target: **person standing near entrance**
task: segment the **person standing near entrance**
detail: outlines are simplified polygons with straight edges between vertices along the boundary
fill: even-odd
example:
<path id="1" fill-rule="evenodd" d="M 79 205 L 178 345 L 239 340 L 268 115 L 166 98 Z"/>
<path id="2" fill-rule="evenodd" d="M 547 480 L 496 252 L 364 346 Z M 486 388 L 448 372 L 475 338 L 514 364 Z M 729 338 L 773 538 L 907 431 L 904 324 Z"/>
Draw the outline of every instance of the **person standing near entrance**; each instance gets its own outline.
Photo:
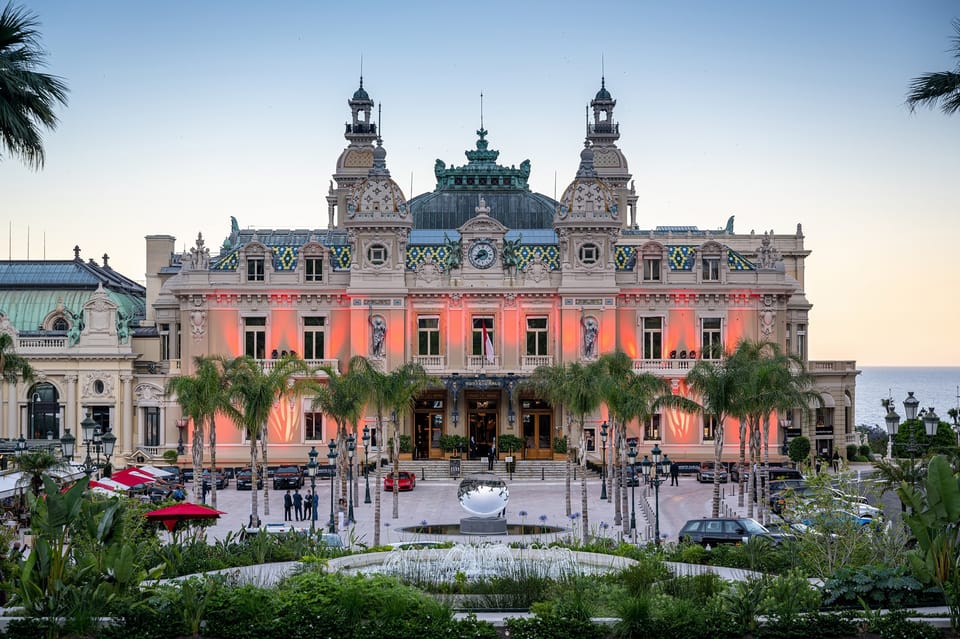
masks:
<path id="1" fill-rule="evenodd" d="M 494 469 L 495 451 L 494 447 L 492 445 L 488 451 L 488 470 L 491 471 Z"/>
<path id="2" fill-rule="evenodd" d="M 674 460 L 670 465 L 670 473 L 671 481 L 670 486 L 679 486 L 678 480 L 679 474 L 679 465 Z"/>
<path id="3" fill-rule="evenodd" d="M 290 521 L 292 516 L 292 498 L 290 490 L 288 489 L 285 494 L 283 498 L 284 508 L 284 521 Z"/>
<path id="4" fill-rule="evenodd" d="M 292 497 L 294 509 L 295 519 L 299 521 L 303 520 L 303 497 L 300 493 L 299 489 L 297 489 Z"/>

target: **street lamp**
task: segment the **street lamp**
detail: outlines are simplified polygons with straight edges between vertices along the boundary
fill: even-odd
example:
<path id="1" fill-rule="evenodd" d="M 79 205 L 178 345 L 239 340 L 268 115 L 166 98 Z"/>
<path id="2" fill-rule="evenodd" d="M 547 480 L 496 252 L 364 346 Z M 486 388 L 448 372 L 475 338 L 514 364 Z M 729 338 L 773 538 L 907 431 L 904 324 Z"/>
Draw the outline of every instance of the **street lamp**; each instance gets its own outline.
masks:
<path id="1" fill-rule="evenodd" d="M 184 432 L 188 424 L 189 420 L 188 418 L 183 418 L 176 420 L 176 426 L 178 430 L 177 455 L 180 456 L 185 454 L 184 437 Z"/>
<path id="2" fill-rule="evenodd" d="M 636 486 L 639 482 L 636 470 L 636 460 L 638 453 L 635 441 L 631 440 L 627 455 L 630 460 L 631 476 L 630 474 L 631 496 L 630 529 L 635 534 L 636 529 L 635 506 L 635 490 Z"/>
<path id="3" fill-rule="evenodd" d="M 892 457 L 892 450 L 893 438 L 897 435 L 901 418 L 892 407 L 892 402 L 888 402 L 888 413 L 885 417 L 886 426 L 888 433 L 888 457 Z M 928 439 L 936 435 L 940 420 L 933 407 L 931 407 L 923 414 L 922 419 Z M 920 401 L 915 397 L 913 391 L 909 391 L 908 396 L 903 402 L 907 422 L 917 420 Z M 909 442 L 903 446 L 910 454 L 912 468 L 914 455 L 922 448 L 922 443 L 916 441 L 915 429 L 912 425 L 909 432 Z"/>
<path id="4" fill-rule="evenodd" d="M 348 504 L 347 522 L 351 524 L 355 523 L 353 501 L 353 488 L 352 484 L 353 478 L 353 459 L 356 441 L 354 436 L 350 435 L 347 439 L 348 467 Z"/>
<path id="5" fill-rule="evenodd" d="M 317 459 L 318 453 L 315 448 L 315 446 L 311 446 L 308 456 L 309 460 L 307 466 L 307 473 L 310 480 L 311 489 L 311 493 L 309 497 L 311 501 L 311 537 L 315 531 L 315 525 L 317 518 L 316 506 L 313 500 L 316 493 L 316 487 Z"/>
<path id="6" fill-rule="evenodd" d="M 364 426 L 362 439 L 364 452 L 364 465 L 365 491 L 364 504 L 371 504 L 371 497 L 369 481 L 369 446 L 371 439 L 369 428 L 368 426 Z"/>
<path id="7" fill-rule="evenodd" d="M 645 455 L 642 465 L 644 474 L 649 484 L 654 487 L 655 495 L 655 530 L 656 544 L 660 545 L 659 491 L 660 485 L 666 480 L 666 476 L 669 470 L 670 461 L 667 455 L 663 455 L 661 460 L 661 451 L 657 443 L 651 451 L 653 459 L 652 463 Z"/>
<path id="8" fill-rule="evenodd" d="M 111 432 L 102 435 L 100 426 L 88 413 L 85 419 L 81 422 L 86 452 L 85 458 L 80 469 L 89 477 L 98 469 L 107 466 L 113 454 L 116 441 L 116 436 Z M 70 433 L 69 429 L 65 429 L 65 434 L 60 439 L 63 457 L 68 460 L 72 460 L 75 450 L 76 438 Z M 104 460 L 101 464 L 101 452 L 104 456 Z"/>
<path id="9" fill-rule="evenodd" d="M 337 457 L 336 442 L 334 438 L 331 438 L 328 444 L 328 451 L 327 455 L 330 465 L 333 469 L 333 475 L 331 476 L 330 503 L 330 518 L 328 524 L 330 534 L 336 532 L 336 525 L 334 517 L 334 494 L 336 479 L 336 467 L 335 462 Z"/>
<path id="10" fill-rule="evenodd" d="M 607 423 L 605 420 L 601 426 L 600 434 L 601 440 L 601 457 L 602 461 L 601 472 L 601 483 L 602 485 L 600 499 L 609 501 L 606 484 L 606 463 L 605 458 L 607 435 Z"/>

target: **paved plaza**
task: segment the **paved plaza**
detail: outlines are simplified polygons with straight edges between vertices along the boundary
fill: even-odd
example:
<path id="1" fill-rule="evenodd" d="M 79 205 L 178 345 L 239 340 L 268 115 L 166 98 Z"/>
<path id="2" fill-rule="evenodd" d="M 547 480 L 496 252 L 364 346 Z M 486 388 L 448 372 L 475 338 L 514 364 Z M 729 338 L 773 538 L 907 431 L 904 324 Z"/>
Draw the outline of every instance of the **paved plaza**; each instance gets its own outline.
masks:
<path id="1" fill-rule="evenodd" d="M 399 518 L 393 519 L 393 494 L 381 491 L 381 544 L 421 540 L 452 540 L 478 539 L 473 537 L 425 535 L 403 529 L 425 525 L 458 524 L 461 518 L 470 516 L 459 505 L 457 498 L 458 479 L 418 480 L 414 491 L 399 493 Z M 583 532 L 580 476 L 572 483 L 571 500 L 572 513 L 581 514 L 572 519 L 565 515 L 564 482 L 555 480 L 505 480 L 510 492 L 506 516 L 509 524 L 558 526 L 563 531 L 539 536 L 546 541 L 571 537 L 579 539 Z M 712 484 L 698 484 L 693 476 L 681 476 L 678 486 L 663 485 L 660 489 L 660 535 L 676 541 L 678 531 L 689 518 L 710 515 Z M 221 539 L 230 531 L 238 532 L 248 523 L 250 511 L 250 491 L 237 491 L 232 481 L 230 486 L 217 492 L 217 508 L 226 513 L 207 533 L 210 538 Z M 589 527 L 593 534 L 618 539 L 624 538 L 623 527 L 614 525 L 615 506 L 613 502 L 613 491 L 609 491 L 610 501 L 601 500 L 601 483 L 598 477 L 587 478 Z M 343 539 L 359 547 L 373 545 L 375 503 L 364 504 L 365 486 L 361 477 L 358 503 L 354 504 L 355 524 L 340 530 Z M 628 502 L 632 491 L 636 494 L 636 520 L 639 541 L 653 538 L 654 490 L 641 487 L 627 490 Z M 259 506 L 262 523 L 283 522 L 283 490 L 270 490 L 270 514 L 264 515 L 262 498 Z M 330 517 L 330 480 L 317 481 L 320 507 L 316 527 L 325 527 Z M 735 509 L 734 484 L 723 484 L 728 508 Z M 647 521 L 642 503 L 645 491 L 651 514 Z M 377 491 L 372 474 L 370 480 L 371 500 L 375 502 Z M 310 527 L 310 521 L 292 522 L 295 526 Z M 496 536 L 497 540 L 512 541 L 520 537 Z M 302 493 L 310 489 L 308 483 Z"/>

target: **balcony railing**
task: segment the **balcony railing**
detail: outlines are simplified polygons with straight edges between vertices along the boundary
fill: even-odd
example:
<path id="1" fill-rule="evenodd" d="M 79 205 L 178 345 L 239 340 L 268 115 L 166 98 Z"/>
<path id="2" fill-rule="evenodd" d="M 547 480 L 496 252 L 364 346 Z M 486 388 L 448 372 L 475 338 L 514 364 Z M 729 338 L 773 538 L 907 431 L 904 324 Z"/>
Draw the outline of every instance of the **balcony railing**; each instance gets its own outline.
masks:
<path id="1" fill-rule="evenodd" d="M 443 371 L 446 367 L 446 357 L 443 355 L 414 355 L 414 361 L 422 366 L 426 371 Z"/>
<path id="2" fill-rule="evenodd" d="M 819 372 L 851 372 L 856 370 L 856 361 L 848 361 L 839 360 L 835 361 L 809 361 L 807 365 L 807 371 L 812 373 Z"/>
<path id="3" fill-rule="evenodd" d="M 526 355 L 522 357 L 522 368 L 525 370 L 532 370 L 542 366 L 553 366 L 553 355 Z"/>
<path id="4" fill-rule="evenodd" d="M 17 352 L 23 354 L 33 354 L 63 351 L 67 348 L 67 338 L 64 336 L 52 336 L 50 337 L 40 336 L 34 337 L 19 337 Z"/>
<path id="5" fill-rule="evenodd" d="M 307 359 L 303 361 L 310 367 L 316 369 L 322 366 L 328 367 L 339 373 L 339 359 Z M 261 360 L 257 360 L 261 365 L 264 371 L 267 372 L 271 371 L 277 363 L 281 361 L 277 359 L 263 359 Z M 324 375 L 321 371 L 320 376 Z"/>
<path id="6" fill-rule="evenodd" d="M 664 374 L 676 372 L 684 373 L 692 368 L 697 360 L 665 359 L 633 359 L 633 370 L 636 371 L 658 373 Z"/>
<path id="7" fill-rule="evenodd" d="M 500 369 L 500 357 L 496 356 L 489 358 L 483 355 L 470 355 L 468 358 L 467 365 L 469 369 L 474 370 L 484 370 L 482 369 L 496 370 Z"/>

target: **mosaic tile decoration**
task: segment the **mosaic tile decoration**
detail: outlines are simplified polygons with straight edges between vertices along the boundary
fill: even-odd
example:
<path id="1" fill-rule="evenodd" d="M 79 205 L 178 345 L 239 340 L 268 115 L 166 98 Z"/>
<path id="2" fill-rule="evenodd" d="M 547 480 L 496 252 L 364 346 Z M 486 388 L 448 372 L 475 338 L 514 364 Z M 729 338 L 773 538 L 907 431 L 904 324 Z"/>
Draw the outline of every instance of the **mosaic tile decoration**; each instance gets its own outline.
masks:
<path id="1" fill-rule="evenodd" d="M 445 245 L 408 245 L 406 253 L 406 269 L 410 271 L 415 271 L 429 257 L 433 262 L 441 271 L 445 271 L 447 250 Z"/>
<path id="2" fill-rule="evenodd" d="M 618 271 L 631 271 L 636 268 L 637 254 L 638 246 L 615 246 L 615 266 Z"/>
<path id="3" fill-rule="evenodd" d="M 334 271 L 349 271 L 352 258 L 351 245 L 338 245 L 336 246 L 330 246 L 329 249 L 332 256 L 332 266 Z"/>
<path id="4" fill-rule="evenodd" d="M 231 251 L 231 252 L 224 256 L 211 266 L 211 270 L 216 271 L 236 271 L 238 266 L 238 258 L 239 248 L 238 248 Z"/>
<path id="5" fill-rule="evenodd" d="M 695 264 L 695 259 L 697 251 L 697 247 L 693 246 L 667 246 L 668 256 L 668 264 L 671 270 L 680 271 L 687 271 L 692 270 Z"/>
<path id="6" fill-rule="evenodd" d="M 298 261 L 299 246 L 294 246 L 287 245 L 283 246 L 272 246 L 273 260 L 273 267 L 275 271 L 291 271 L 296 269 Z"/>
<path id="7" fill-rule="evenodd" d="M 518 250 L 518 270 L 522 272 L 528 267 L 531 262 L 540 259 L 549 270 L 554 271 L 560 270 L 559 249 L 556 245 L 521 245 Z"/>
<path id="8" fill-rule="evenodd" d="M 744 271 L 750 271 L 755 270 L 751 262 L 735 251 L 727 247 L 727 262 L 729 270 Z"/>

